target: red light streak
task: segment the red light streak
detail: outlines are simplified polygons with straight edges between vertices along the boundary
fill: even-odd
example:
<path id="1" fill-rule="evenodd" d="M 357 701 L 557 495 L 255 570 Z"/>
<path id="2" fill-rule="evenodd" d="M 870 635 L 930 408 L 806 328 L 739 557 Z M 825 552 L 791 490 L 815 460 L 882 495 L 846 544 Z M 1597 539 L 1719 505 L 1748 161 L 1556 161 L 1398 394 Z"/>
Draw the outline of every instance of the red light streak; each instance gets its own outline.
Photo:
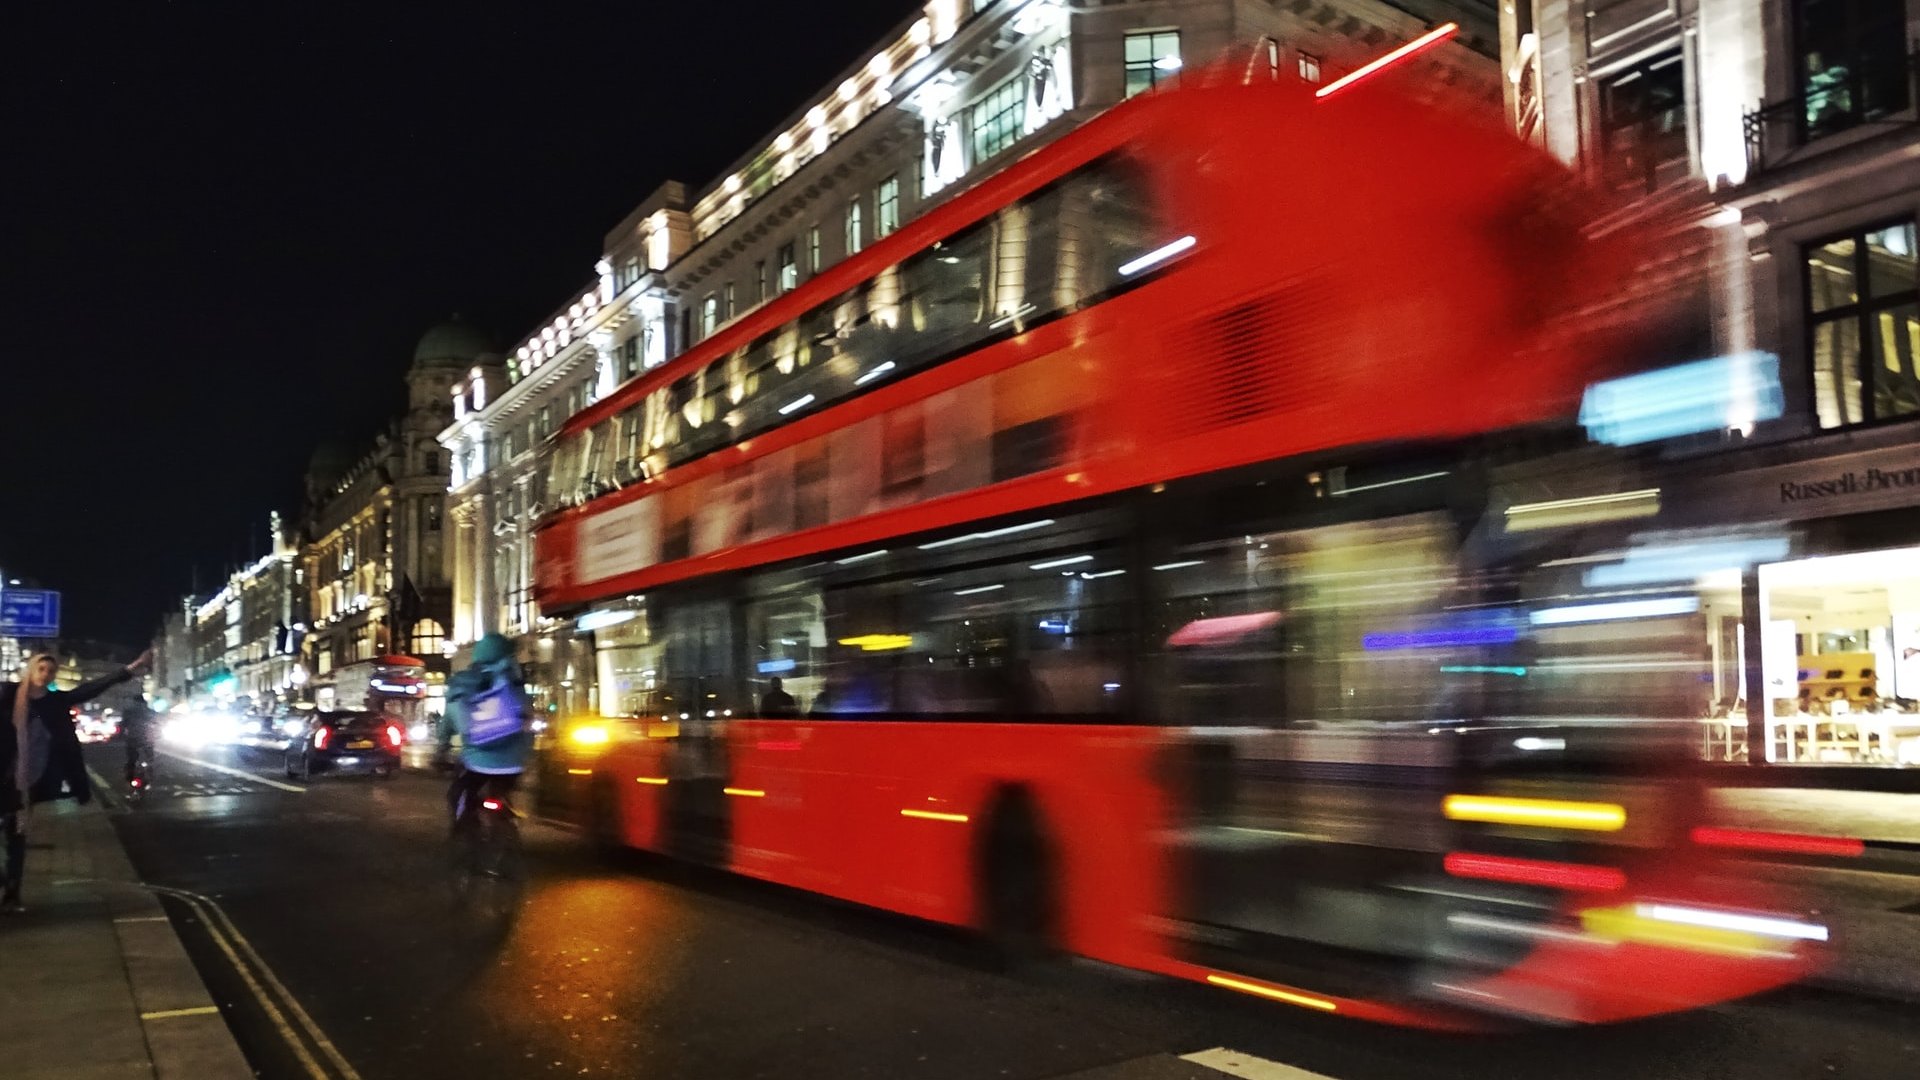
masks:
<path id="1" fill-rule="evenodd" d="M 755 743 L 755 748 L 759 750 L 780 751 L 799 751 L 804 747 L 800 740 L 760 740 Z"/>
<path id="2" fill-rule="evenodd" d="M 1783 853 L 1853 857 L 1860 856 L 1865 850 L 1863 839 L 1853 838 L 1784 833 L 1702 826 L 1691 830 L 1691 839 L 1702 846 Z"/>
<path id="3" fill-rule="evenodd" d="M 1613 867 L 1576 864 L 1458 852 L 1452 852 L 1445 856 L 1444 867 L 1448 873 L 1458 877 L 1545 886 L 1580 891 L 1606 892 L 1618 890 L 1626 886 L 1626 877 L 1623 871 Z"/>
<path id="4" fill-rule="evenodd" d="M 1351 86 L 1394 63 L 1432 47 L 1456 34 L 1459 28 L 1457 23 L 1448 22 L 1315 91 L 1316 98 L 1323 99 Z"/>

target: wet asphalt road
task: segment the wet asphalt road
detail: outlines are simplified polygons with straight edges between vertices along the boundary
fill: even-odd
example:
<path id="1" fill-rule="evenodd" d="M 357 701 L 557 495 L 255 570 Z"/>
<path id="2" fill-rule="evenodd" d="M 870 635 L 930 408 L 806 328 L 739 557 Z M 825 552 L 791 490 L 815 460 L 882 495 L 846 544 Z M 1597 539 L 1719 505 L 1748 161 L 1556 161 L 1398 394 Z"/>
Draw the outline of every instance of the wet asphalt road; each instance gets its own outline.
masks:
<path id="1" fill-rule="evenodd" d="M 456 1078 L 594 1076 L 677 1078 L 841 1078 L 1203 1080 L 1228 1074 L 1178 1060 L 1183 1055 L 1222 1046 L 1337 1080 L 1384 1078 L 1902 1078 L 1920 1077 L 1920 1007 L 1809 990 L 1616 1028 L 1451 1038 L 1386 1029 L 1080 963 L 1011 975 L 996 970 L 969 939 L 948 930 L 645 857 L 595 858 L 572 832 L 531 823 L 525 833 L 534 880 L 523 915 L 503 943 L 481 944 L 447 924 L 440 782 L 422 776 L 286 781 L 276 760 L 249 750 L 182 751 L 229 772 L 162 754 L 156 793 L 114 822 L 146 881 L 208 898 L 219 910 L 169 899 L 170 914 L 251 1061 L 264 1078 Z M 118 748 L 89 751 L 96 774 L 117 776 Z"/>

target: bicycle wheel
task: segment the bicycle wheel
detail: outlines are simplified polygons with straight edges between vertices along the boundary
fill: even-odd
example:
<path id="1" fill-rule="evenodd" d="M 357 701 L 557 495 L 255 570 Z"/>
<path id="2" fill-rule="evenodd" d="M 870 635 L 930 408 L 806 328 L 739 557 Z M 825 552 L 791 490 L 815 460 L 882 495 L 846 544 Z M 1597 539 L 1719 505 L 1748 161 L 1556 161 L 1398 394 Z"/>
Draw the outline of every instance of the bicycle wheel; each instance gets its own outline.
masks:
<path id="1" fill-rule="evenodd" d="M 471 918 L 474 929 L 483 933 L 504 934 L 517 915 L 525 889 L 525 869 L 517 827 L 511 818 L 482 818 L 470 833 L 455 875 L 455 900 Z"/>

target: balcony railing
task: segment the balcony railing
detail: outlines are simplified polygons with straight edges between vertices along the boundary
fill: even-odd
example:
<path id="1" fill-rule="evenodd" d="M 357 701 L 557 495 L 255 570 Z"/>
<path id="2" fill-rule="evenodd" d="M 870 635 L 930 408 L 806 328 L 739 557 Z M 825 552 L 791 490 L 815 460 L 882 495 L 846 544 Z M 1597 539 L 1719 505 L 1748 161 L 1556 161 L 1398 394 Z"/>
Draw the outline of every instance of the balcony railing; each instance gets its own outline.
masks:
<path id="1" fill-rule="evenodd" d="M 1864 54 L 1852 65 L 1822 85 L 1810 85 L 1794 96 L 1747 111 L 1743 117 L 1750 175 L 1789 162 L 1801 148 L 1826 137 L 1873 123 L 1913 121 L 1913 104 L 1920 99 L 1920 48 L 1910 44 L 1906 53 Z"/>

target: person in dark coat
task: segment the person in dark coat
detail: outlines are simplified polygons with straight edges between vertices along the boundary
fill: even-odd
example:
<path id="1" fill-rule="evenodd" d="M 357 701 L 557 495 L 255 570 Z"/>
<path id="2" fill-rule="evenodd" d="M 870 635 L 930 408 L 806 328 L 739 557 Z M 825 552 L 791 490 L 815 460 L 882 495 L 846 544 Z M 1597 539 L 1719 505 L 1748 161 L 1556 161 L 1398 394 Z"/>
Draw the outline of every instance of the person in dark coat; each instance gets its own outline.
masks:
<path id="1" fill-rule="evenodd" d="M 69 796 L 84 804 L 92 798 L 72 710 L 133 676 L 151 659 L 148 651 L 122 670 L 63 691 L 52 686 L 58 660 L 50 654 L 37 654 L 27 662 L 24 680 L 0 685 L 0 815 L 4 815 L 7 862 L 3 888 L 0 892 L 0 913 L 18 913 L 24 910 L 21 900 L 26 845 L 33 805 Z"/>

